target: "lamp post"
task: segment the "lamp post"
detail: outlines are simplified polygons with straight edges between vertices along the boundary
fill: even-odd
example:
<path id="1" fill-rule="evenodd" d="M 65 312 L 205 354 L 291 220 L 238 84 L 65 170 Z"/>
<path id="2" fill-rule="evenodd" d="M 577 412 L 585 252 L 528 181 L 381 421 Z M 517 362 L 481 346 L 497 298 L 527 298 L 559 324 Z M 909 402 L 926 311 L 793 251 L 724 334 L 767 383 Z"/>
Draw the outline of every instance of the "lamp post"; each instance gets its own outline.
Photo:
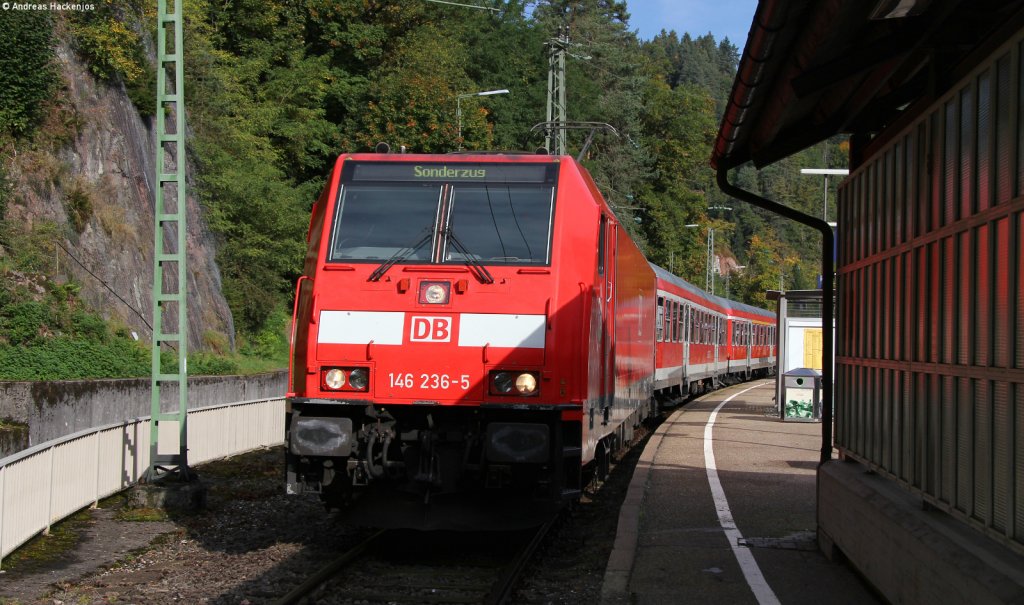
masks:
<path id="1" fill-rule="evenodd" d="M 844 176 L 849 174 L 849 169 L 831 169 L 823 168 L 821 169 L 801 169 L 801 174 L 816 175 L 824 175 L 824 189 L 823 212 L 823 218 L 827 223 L 828 191 L 828 179 L 829 175 L 837 175 Z"/>
<path id="2" fill-rule="evenodd" d="M 746 265 L 736 265 L 732 267 L 725 274 L 725 296 L 728 300 L 730 293 L 730 284 L 731 274 L 736 271 L 740 271 L 746 268 Z"/>
<path id="3" fill-rule="evenodd" d="M 708 228 L 707 253 L 706 280 L 705 290 L 714 296 L 714 276 L 715 272 L 714 251 L 714 228 Z"/>
<path id="4" fill-rule="evenodd" d="M 497 90 L 493 90 L 457 95 L 457 119 L 458 131 L 459 149 L 462 149 L 462 124 L 461 99 L 479 96 L 488 96 L 502 94 L 508 94 L 510 91 L 506 89 L 499 89 Z"/>
<path id="5" fill-rule="evenodd" d="M 707 254 L 705 280 L 705 290 L 714 295 L 714 276 L 715 272 L 714 255 L 714 228 L 709 227 L 707 239 Z M 685 224 L 683 228 L 698 228 L 702 225 L 696 224 Z"/>

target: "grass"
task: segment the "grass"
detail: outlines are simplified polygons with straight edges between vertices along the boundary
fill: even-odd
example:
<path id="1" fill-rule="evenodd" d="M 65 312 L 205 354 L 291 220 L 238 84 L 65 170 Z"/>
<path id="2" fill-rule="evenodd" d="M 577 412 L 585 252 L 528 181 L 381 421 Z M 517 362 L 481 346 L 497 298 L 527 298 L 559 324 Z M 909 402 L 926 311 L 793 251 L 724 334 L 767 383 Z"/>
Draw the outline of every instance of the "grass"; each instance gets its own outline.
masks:
<path id="1" fill-rule="evenodd" d="M 15 551 L 3 559 L 4 569 L 8 571 L 31 572 L 45 567 L 57 561 L 81 541 L 84 529 L 88 526 L 90 519 L 90 514 L 87 508 L 75 514 L 52 526 L 49 535 L 38 535 L 27 542 Z"/>
<path id="2" fill-rule="evenodd" d="M 118 510 L 114 518 L 119 521 L 130 522 L 152 522 L 165 521 L 169 519 L 167 512 L 163 509 L 148 507 L 128 507 L 127 506 Z"/>
<path id="3" fill-rule="evenodd" d="M 0 418 L 0 432 L 5 431 L 19 431 L 29 429 L 27 424 L 15 422 L 9 419 L 4 418 Z"/>

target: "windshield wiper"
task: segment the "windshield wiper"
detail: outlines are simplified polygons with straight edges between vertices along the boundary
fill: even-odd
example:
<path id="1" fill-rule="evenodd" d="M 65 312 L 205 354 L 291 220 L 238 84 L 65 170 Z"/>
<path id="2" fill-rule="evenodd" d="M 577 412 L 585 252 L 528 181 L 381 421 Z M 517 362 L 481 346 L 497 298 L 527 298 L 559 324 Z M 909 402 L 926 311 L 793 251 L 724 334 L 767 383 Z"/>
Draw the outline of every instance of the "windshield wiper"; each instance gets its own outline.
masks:
<path id="1" fill-rule="evenodd" d="M 376 268 L 369 276 L 368 281 L 376 282 L 393 266 L 399 262 L 406 259 L 416 252 L 432 238 L 432 232 L 428 229 L 426 235 L 418 242 L 412 246 L 401 249 L 395 253 L 383 263 Z"/>
<path id="2" fill-rule="evenodd" d="M 464 257 L 464 261 L 470 268 L 474 274 L 481 282 L 487 284 L 494 283 L 494 278 L 484 266 L 479 261 L 474 254 L 468 251 L 464 245 L 459 241 L 450 226 L 444 232 L 447 236 L 449 240 Z"/>

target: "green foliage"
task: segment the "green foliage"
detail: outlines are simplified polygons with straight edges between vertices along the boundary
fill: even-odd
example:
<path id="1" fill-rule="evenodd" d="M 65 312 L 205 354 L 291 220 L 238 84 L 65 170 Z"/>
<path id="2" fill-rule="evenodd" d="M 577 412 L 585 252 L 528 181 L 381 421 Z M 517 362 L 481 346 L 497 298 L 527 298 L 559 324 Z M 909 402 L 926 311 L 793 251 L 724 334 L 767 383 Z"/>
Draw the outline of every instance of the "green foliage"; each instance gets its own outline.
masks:
<path id="1" fill-rule="evenodd" d="M 24 301 L 6 305 L 3 309 L 3 317 L 0 317 L 0 329 L 5 335 L 5 340 L 9 343 L 15 345 L 22 345 L 31 344 L 40 339 L 49 322 L 51 316 L 49 307 L 39 302 L 31 301 Z"/>
<path id="2" fill-rule="evenodd" d="M 0 368 L 3 368 L 2 378 L 8 380 L 56 380 L 92 378 L 144 376 L 149 374 L 149 362 L 146 351 L 133 342 L 122 340 L 112 340 L 106 343 L 71 337 L 57 337 L 40 340 L 29 346 L 0 345 Z"/>
<path id="3" fill-rule="evenodd" d="M 370 79 L 375 82 L 368 91 L 377 99 L 370 102 L 367 109 L 367 132 L 359 139 L 363 146 L 370 147 L 379 141 L 389 141 L 397 145 L 406 145 L 412 152 L 451 152 L 457 135 L 457 125 L 448 111 L 439 111 L 437 99 L 452 99 L 452 106 L 459 90 L 471 86 L 460 66 L 465 62 L 460 46 L 448 38 L 444 31 L 424 26 L 411 33 L 397 45 L 391 61 L 384 64 Z M 467 110 L 463 112 L 464 132 L 474 131 L 480 122 L 480 113 L 473 111 L 475 104 L 466 101 Z"/>
<path id="4" fill-rule="evenodd" d="M 22 250 L 12 258 L 20 265 L 4 269 L 0 285 L 0 379 L 15 380 L 41 380 L 110 377 L 139 376 L 149 373 L 148 356 L 143 348 L 125 335 L 113 334 L 101 317 L 84 309 L 78 299 L 78 286 L 73 283 L 57 284 L 30 270 L 37 263 L 31 250 Z M 31 233 L 22 240 L 31 249 L 36 243 L 31 236 L 40 234 Z M 10 250 L 19 251 L 14 245 Z"/>
<path id="5" fill-rule="evenodd" d="M 37 125 L 45 109 L 47 101 L 58 84 L 59 76 L 53 64 L 53 23 L 48 11 L 11 11 L 0 12 L 0 134 L 23 136 L 30 134 Z"/>
<path id="6" fill-rule="evenodd" d="M 29 229 L 24 229 L 19 225 L 5 220 L 0 222 L 0 242 L 7 255 L 0 263 L 0 268 L 7 266 L 20 272 L 42 274 L 53 268 L 53 260 L 57 249 L 54 242 L 61 232 L 60 227 L 49 221 L 39 221 Z"/>
<path id="7" fill-rule="evenodd" d="M 11 185 L 4 167 L 0 164 L 0 225 L 2 225 L 5 218 L 7 209 L 12 197 Z"/>
<path id="8" fill-rule="evenodd" d="M 245 338 L 239 349 L 241 354 L 245 356 L 267 359 L 275 359 L 280 361 L 282 366 L 287 364 L 289 349 L 289 337 L 291 326 L 291 315 L 284 309 L 279 307 L 272 312 L 261 330 Z"/>
<path id="9" fill-rule="evenodd" d="M 93 211 L 92 188 L 84 179 L 76 179 L 71 186 L 65 195 L 64 204 L 67 213 L 71 224 L 77 233 L 81 233 L 92 216 Z"/>
<path id="10" fill-rule="evenodd" d="M 238 364 L 233 360 L 227 357 L 199 352 L 189 354 L 189 366 L 188 370 L 190 375 L 230 375 L 237 374 L 239 370 Z"/>
<path id="11" fill-rule="evenodd" d="M 87 62 L 91 73 L 102 80 L 123 82 L 132 102 L 143 115 L 152 115 L 156 106 L 155 94 L 156 84 L 155 68 L 147 58 L 140 34 L 143 25 L 152 15 L 144 15 L 138 7 L 125 0 L 100 0 L 94 11 L 75 11 L 68 13 L 67 21 L 75 42 L 75 49 Z"/>

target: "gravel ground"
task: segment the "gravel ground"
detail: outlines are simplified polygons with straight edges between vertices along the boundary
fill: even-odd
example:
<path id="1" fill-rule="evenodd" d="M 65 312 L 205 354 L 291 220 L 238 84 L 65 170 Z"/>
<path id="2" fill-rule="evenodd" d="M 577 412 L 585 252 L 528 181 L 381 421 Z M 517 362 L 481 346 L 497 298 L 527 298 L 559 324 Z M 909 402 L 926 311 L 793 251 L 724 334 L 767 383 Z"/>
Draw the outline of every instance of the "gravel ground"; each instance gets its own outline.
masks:
<path id="1" fill-rule="evenodd" d="M 244 605 L 269 604 L 299 583 L 308 573 L 369 534 L 367 530 L 344 525 L 334 514 L 326 514 L 318 500 L 283 496 L 281 475 L 282 449 L 274 448 L 204 465 L 196 469 L 209 489 L 207 508 L 201 512 L 153 521 L 159 511 L 131 511 L 121 498 L 108 503 L 104 509 L 92 512 L 77 545 L 47 564 L 13 568 L 0 575 L 0 604 L 82 605 L 96 603 L 131 603 L 140 604 L 198 603 Z M 634 447 L 614 469 L 609 480 L 596 491 L 587 493 L 530 570 L 514 602 L 526 604 L 573 604 L 598 602 L 605 566 L 614 541 L 619 509 L 643 443 Z M 124 520 L 128 517 L 145 518 L 144 522 Z"/>

